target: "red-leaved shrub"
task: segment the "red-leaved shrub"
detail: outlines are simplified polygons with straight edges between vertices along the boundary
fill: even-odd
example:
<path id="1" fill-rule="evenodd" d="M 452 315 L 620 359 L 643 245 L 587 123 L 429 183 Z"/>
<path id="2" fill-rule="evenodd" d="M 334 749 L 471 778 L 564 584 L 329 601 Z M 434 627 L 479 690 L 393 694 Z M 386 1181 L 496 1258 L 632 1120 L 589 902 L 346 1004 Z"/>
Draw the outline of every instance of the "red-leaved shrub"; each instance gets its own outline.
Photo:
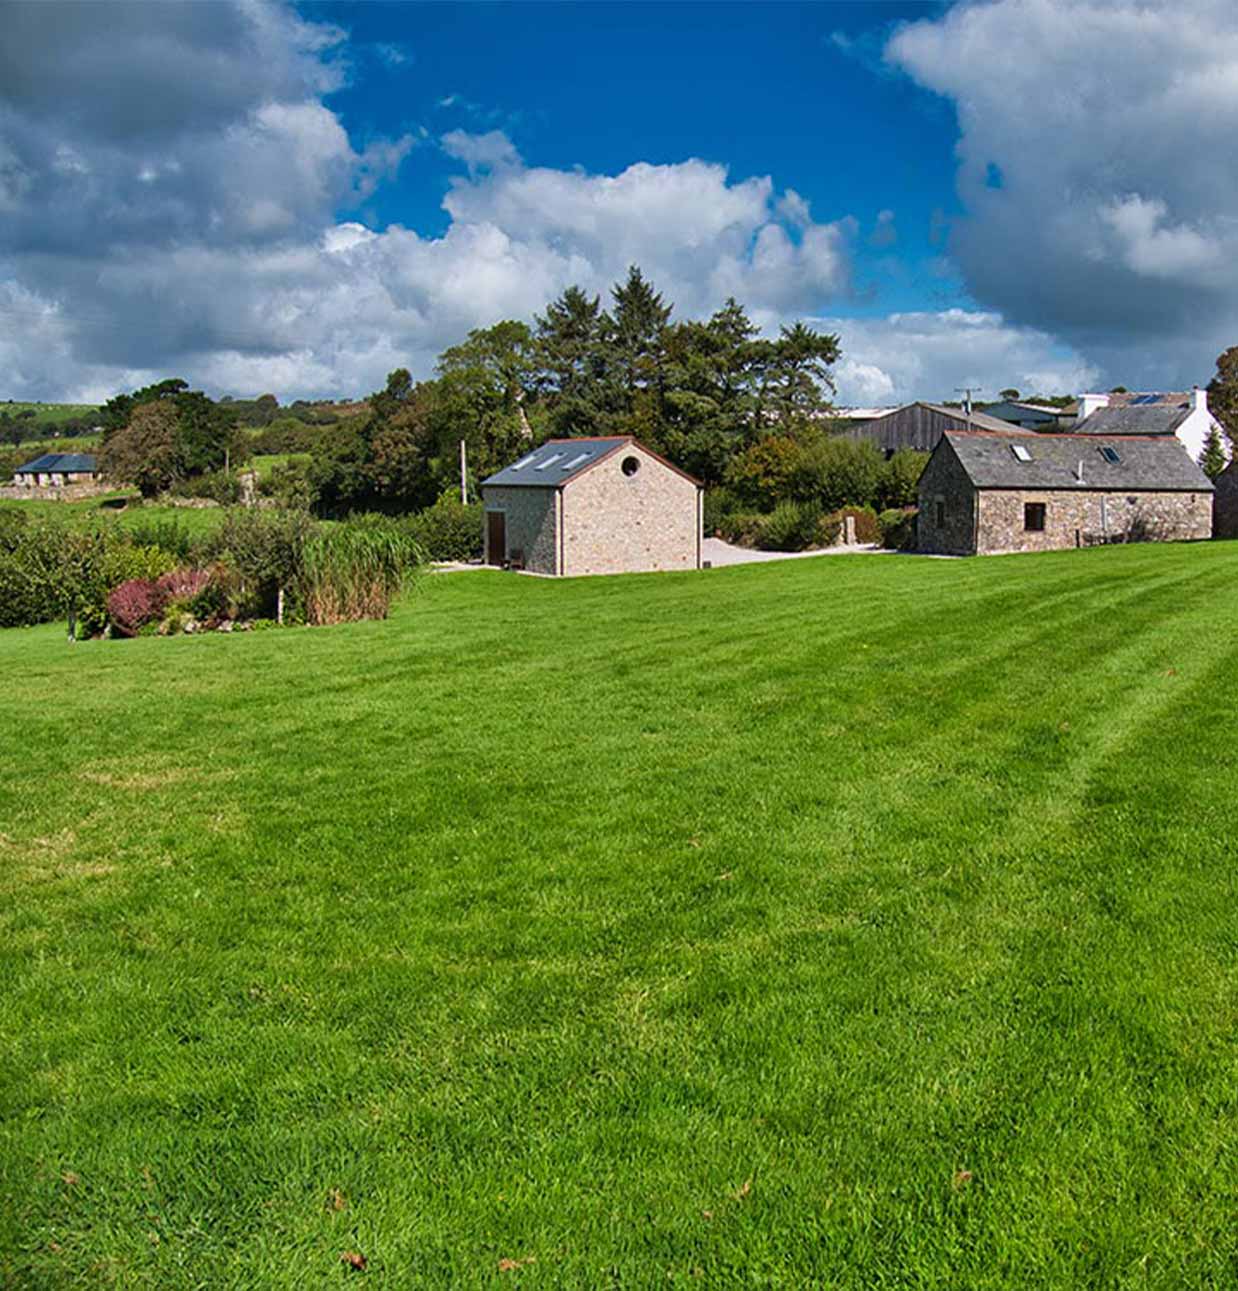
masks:
<path id="1" fill-rule="evenodd" d="M 119 585 L 109 593 L 107 602 L 108 614 L 115 629 L 124 636 L 135 636 L 141 627 L 159 617 L 166 602 L 166 594 L 157 582 L 145 579 L 132 579 Z"/>

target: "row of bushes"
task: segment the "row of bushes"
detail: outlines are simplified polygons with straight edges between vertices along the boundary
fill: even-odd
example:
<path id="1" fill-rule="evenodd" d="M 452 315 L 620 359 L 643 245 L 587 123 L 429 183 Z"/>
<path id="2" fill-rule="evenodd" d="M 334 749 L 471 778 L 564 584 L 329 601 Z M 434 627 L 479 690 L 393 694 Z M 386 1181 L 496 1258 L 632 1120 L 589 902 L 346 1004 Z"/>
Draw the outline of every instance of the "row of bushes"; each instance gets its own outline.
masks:
<path id="1" fill-rule="evenodd" d="M 189 624 L 207 627 L 264 619 L 321 624 L 385 616 L 394 595 L 419 575 L 426 558 L 407 525 L 384 516 L 359 516 L 339 524 L 321 524 L 302 511 L 230 510 L 219 528 L 200 542 L 190 543 L 178 527 L 164 525 L 167 546 L 149 540 L 151 534 L 117 524 L 85 528 L 9 512 L 0 513 L 0 626 L 26 625 L 68 617 L 82 636 L 180 630 Z"/>
<path id="2" fill-rule="evenodd" d="M 780 551 L 799 551 L 829 547 L 840 541 L 847 517 L 853 519 L 856 542 L 863 544 L 876 544 L 895 549 L 913 549 L 915 541 L 915 508 L 886 509 L 879 514 L 869 506 L 847 506 L 827 513 L 816 502 L 798 502 L 782 501 L 769 513 L 734 511 L 714 515 L 706 524 L 707 532 L 717 533 L 730 542 L 763 550 Z"/>

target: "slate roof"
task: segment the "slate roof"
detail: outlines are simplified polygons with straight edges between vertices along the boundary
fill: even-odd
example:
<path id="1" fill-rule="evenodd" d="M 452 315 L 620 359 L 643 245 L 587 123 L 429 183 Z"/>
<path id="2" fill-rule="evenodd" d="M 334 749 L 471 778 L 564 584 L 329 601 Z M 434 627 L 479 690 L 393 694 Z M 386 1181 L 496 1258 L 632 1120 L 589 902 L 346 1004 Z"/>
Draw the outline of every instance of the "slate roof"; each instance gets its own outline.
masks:
<path id="1" fill-rule="evenodd" d="M 625 447 L 635 446 L 700 487 L 699 481 L 629 436 L 555 439 L 548 441 L 482 481 L 482 487 L 491 486 L 557 488 L 574 479 L 613 453 Z"/>
<path id="2" fill-rule="evenodd" d="M 15 474 L 40 473 L 94 473 L 97 469 L 95 456 L 88 454 L 62 454 L 52 453 L 43 455 L 16 469 Z"/>
<path id="3" fill-rule="evenodd" d="M 1112 405 L 1096 410 L 1074 428 L 1075 433 L 1089 435 L 1172 435 L 1192 411 L 1189 400 L 1185 405 L 1170 403 Z"/>
<path id="4" fill-rule="evenodd" d="M 1149 491 L 1210 492 L 1214 487 L 1183 446 L 1175 437 L 1100 437 L 1089 435 L 1024 433 L 1016 436 L 948 431 L 944 436 L 976 488 L 1000 489 Z M 1021 461 L 1013 450 L 1016 445 L 1023 448 L 1031 460 Z M 1105 448 L 1117 453 L 1117 463 L 1106 460 Z M 1077 477 L 1081 462 L 1083 479 Z"/>

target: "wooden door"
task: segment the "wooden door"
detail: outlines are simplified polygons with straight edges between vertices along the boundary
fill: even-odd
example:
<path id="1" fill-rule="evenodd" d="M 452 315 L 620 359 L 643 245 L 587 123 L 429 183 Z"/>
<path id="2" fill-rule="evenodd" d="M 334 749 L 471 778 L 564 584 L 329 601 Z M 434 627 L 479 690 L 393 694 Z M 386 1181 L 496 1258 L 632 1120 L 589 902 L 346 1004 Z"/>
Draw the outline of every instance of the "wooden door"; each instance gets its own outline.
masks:
<path id="1" fill-rule="evenodd" d="M 492 565 L 504 565 L 506 557 L 505 513 L 500 511 L 490 511 L 486 513 L 487 519 L 487 545 L 488 563 Z"/>

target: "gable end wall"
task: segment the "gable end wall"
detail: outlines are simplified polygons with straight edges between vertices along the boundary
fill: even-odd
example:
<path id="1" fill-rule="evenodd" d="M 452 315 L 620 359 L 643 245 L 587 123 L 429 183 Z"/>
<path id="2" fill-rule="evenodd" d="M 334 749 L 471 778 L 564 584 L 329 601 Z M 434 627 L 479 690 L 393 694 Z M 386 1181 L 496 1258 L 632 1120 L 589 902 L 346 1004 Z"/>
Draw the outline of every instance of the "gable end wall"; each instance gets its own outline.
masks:
<path id="1" fill-rule="evenodd" d="M 625 446 L 567 483 L 563 489 L 564 575 L 575 575 L 695 569 L 699 567 L 701 522 L 699 486 L 635 444 Z M 637 457 L 641 466 L 633 476 L 624 475 L 621 464 L 629 457 Z"/>
<path id="2" fill-rule="evenodd" d="M 485 512 L 500 511 L 505 513 L 507 552 L 494 554 L 489 551 L 489 524 L 483 520 L 484 559 L 488 563 L 495 563 L 523 552 L 524 569 L 550 575 L 558 574 L 557 491 L 551 488 L 488 486 L 482 489 Z"/>

